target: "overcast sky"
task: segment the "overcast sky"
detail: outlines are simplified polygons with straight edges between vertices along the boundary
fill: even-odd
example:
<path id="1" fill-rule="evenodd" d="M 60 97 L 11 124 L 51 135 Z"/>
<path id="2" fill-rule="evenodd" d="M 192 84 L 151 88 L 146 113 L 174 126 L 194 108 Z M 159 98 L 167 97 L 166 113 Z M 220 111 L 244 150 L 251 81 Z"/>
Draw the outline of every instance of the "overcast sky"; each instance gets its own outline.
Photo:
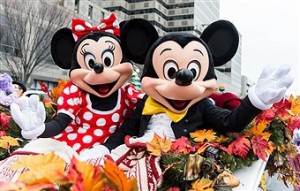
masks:
<path id="1" fill-rule="evenodd" d="M 242 74 L 247 76 L 255 83 L 262 69 L 269 64 L 279 65 L 288 64 L 292 66 L 294 76 L 295 80 L 288 92 L 295 92 L 300 95 L 300 64 L 299 60 L 300 48 L 300 29 L 299 31 L 300 25 L 300 5 L 299 0 L 220 0 L 220 18 L 230 20 L 238 29 L 242 36 Z"/>

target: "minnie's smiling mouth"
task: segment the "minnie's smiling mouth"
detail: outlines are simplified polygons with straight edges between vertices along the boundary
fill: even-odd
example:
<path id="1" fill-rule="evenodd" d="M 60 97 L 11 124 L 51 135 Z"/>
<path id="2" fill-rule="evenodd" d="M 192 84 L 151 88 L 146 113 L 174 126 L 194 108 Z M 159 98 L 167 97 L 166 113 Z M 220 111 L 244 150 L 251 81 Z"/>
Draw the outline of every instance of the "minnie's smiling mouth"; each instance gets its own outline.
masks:
<path id="1" fill-rule="evenodd" d="M 99 94 L 101 95 L 105 95 L 109 93 L 115 85 L 116 84 L 118 80 L 115 81 L 111 83 L 103 84 L 95 85 L 91 85 L 89 86 Z"/>
<path id="2" fill-rule="evenodd" d="M 192 100 L 176 100 L 166 99 L 171 106 L 175 109 L 177 110 L 181 110 L 185 109 L 190 102 Z"/>

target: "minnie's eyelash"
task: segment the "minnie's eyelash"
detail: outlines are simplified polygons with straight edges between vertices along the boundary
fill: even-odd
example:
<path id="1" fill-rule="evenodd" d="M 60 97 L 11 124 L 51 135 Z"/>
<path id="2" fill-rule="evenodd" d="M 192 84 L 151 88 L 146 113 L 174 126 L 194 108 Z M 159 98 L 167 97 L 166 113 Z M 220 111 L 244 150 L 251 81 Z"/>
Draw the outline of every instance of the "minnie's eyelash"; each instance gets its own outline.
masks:
<path id="1" fill-rule="evenodd" d="M 85 49 L 81 49 L 80 52 L 80 54 L 84 55 L 87 51 Z"/>
<path id="2" fill-rule="evenodd" d="M 108 48 L 109 50 L 114 51 L 115 50 L 115 46 L 114 45 L 110 45 Z"/>

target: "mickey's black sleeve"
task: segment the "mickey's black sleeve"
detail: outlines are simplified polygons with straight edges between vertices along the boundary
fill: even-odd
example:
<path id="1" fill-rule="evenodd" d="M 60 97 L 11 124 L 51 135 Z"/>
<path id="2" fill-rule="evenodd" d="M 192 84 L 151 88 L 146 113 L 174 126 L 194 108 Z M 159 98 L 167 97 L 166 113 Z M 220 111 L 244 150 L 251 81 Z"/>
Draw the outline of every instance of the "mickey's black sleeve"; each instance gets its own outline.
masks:
<path id="1" fill-rule="evenodd" d="M 110 151 L 111 150 L 122 144 L 124 144 L 124 139 L 126 135 L 133 136 L 138 136 L 139 132 L 140 124 L 142 113 L 144 107 L 146 96 L 139 102 L 139 103 L 135 109 L 134 110 L 131 116 L 125 120 L 117 131 L 113 134 L 107 140 L 103 145 L 107 147 Z"/>
<path id="2" fill-rule="evenodd" d="M 45 124 L 45 131 L 38 137 L 42 138 L 46 138 L 58 135 L 60 133 L 67 127 L 72 120 L 72 119 L 69 115 L 62 113 L 58 113 L 52 120 Z"/>
<path id="3" fill-rule="evenodd" d="M 209 101 L 206 101 L 202 108 L 203 110 L 203 116 L 206 123 L 216 131 L 221 133 L 228 132 L 239 132 L 243 130 L 252 120 L 262 111 L 253 106 L 248 97 L 247 95 L 242 101 L 239 107 L 236 108 L 231 111 L 229 110 L 220 108 L 214 105 Z"/>

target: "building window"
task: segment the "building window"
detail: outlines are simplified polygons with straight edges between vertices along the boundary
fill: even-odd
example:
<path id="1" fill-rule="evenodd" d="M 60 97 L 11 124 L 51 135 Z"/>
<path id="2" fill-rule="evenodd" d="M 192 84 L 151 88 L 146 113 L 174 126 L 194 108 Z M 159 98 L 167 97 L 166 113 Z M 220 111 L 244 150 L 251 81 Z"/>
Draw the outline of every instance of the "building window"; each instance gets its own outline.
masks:
<path id="1" fill-rule="evenodd" d="M 89 19 L 93 19 L 93 15 L 92 17 L 93 13 L 93 7 L 90 5 L 89 4 L 88 15 Z"/>

